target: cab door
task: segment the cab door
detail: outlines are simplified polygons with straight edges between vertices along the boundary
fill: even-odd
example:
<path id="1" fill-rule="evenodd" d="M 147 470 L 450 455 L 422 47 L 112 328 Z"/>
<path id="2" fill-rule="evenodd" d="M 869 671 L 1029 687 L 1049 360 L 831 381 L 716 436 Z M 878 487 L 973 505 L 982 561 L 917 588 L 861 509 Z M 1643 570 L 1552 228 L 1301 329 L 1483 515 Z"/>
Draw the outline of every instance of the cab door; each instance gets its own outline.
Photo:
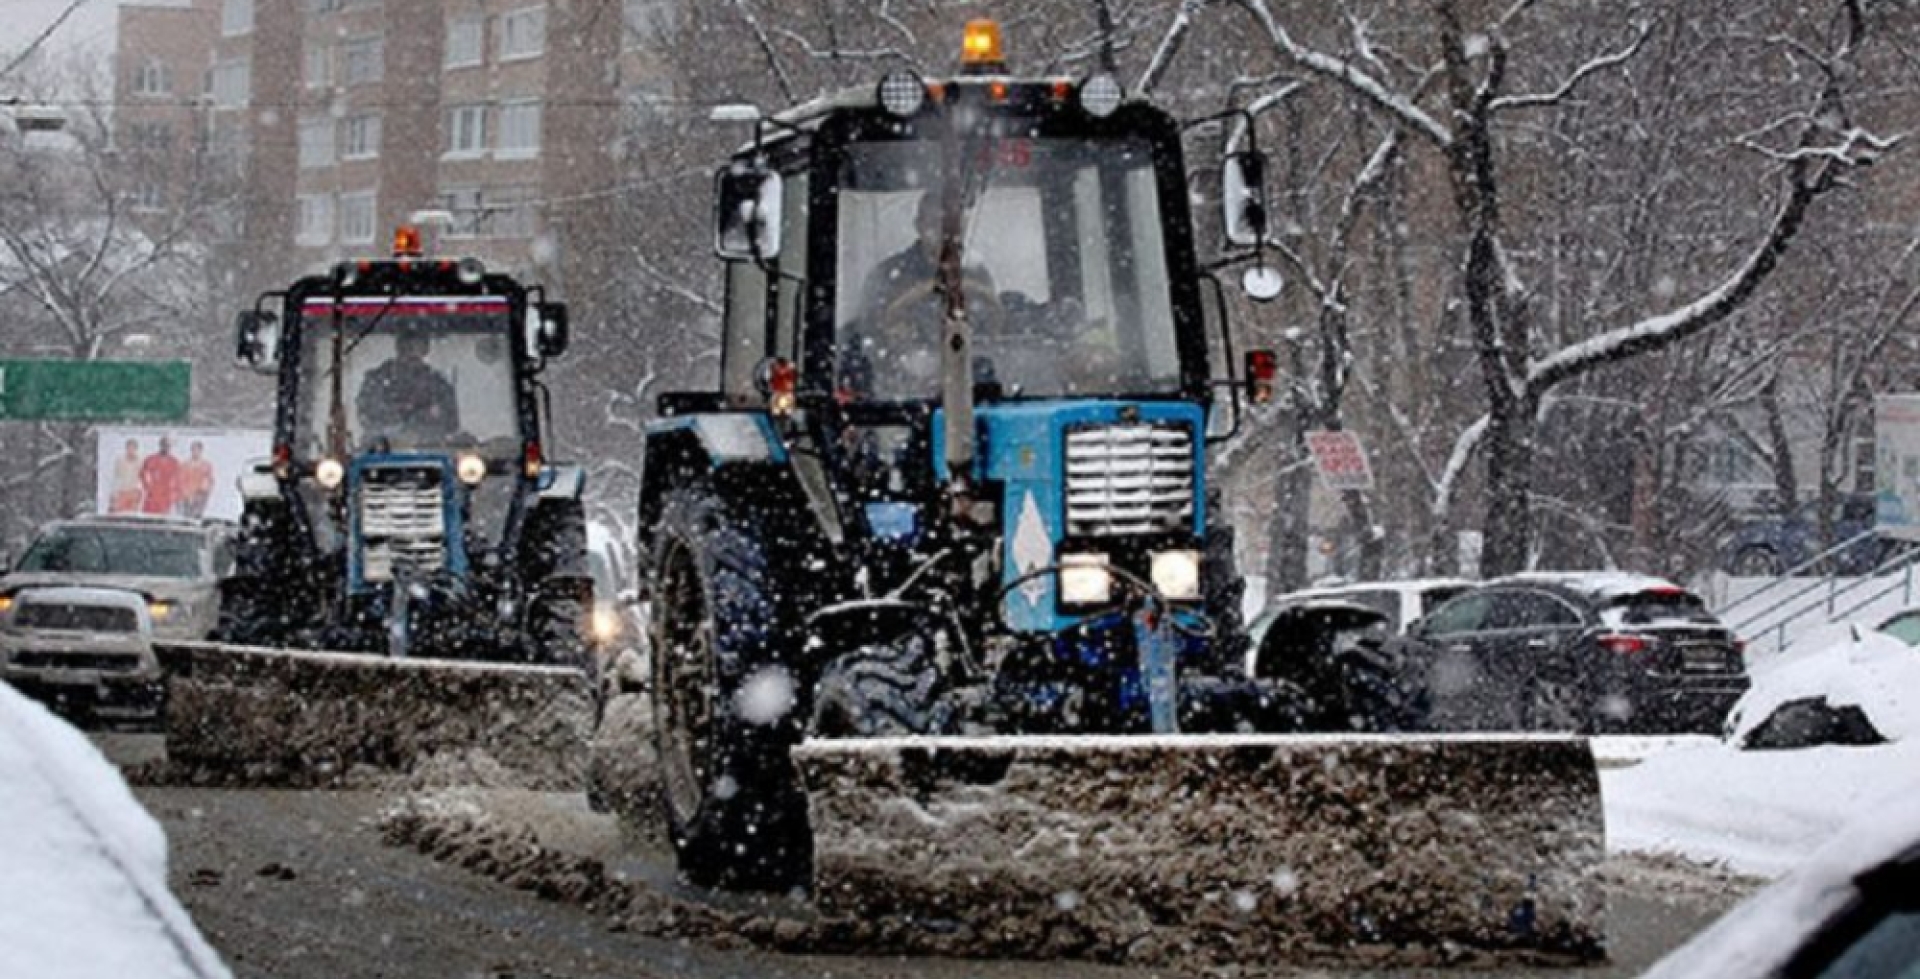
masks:
<path id="1" fill-rule="evenodd" d="M 1501 594 L 1489 616 L 1493 624 L 1486 653 L 1489 673 L 1495 677 L 1501 699 L 1497 713 L 1503 730 L 1570 730 L 1579 726 L 1582 714 L 1579 708 L 1585 700 L 1569 660 L 1585 626 L 1578 608 L 1551 592 L 1529 589 L 1512 589 Z"/>

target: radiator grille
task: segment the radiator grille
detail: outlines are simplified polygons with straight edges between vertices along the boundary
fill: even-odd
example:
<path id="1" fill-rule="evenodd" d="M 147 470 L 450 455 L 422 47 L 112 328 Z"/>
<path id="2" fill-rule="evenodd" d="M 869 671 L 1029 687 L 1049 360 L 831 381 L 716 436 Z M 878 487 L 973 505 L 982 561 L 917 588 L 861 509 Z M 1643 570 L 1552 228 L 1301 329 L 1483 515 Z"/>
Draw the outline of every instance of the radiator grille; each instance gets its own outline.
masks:
<path id="1" fill-rule="evenodd" d="M 1073 536 L 1096 536 L 1179 531 L 1190 527 L 1193 513 L 1194 467 L 1191 432 L 1186 426 L 1127 424 L 1071 428 L 1066 437 L 1066 483 L 1067 533 Z"/>
<path id="2" fill-rule="evenodd" d="M 73 631 L 130 633 L 138 630 L 138 616 L 133 609 L 117 606 L 107 606 L 31 601 L 22 603 L 15 615 L 14 623 L 18 628 Z"/>
<path id="3" fill-rule="evenodd" d="M 359 487 L 360 534 L 362 545 L 362 577 L 372 583 L 392 581 L 397 572 L 417 573 L 438 570 L 444 565 L 445 556 L 443 500 L 438 470 L 381 470 L 370 471 Z"/>

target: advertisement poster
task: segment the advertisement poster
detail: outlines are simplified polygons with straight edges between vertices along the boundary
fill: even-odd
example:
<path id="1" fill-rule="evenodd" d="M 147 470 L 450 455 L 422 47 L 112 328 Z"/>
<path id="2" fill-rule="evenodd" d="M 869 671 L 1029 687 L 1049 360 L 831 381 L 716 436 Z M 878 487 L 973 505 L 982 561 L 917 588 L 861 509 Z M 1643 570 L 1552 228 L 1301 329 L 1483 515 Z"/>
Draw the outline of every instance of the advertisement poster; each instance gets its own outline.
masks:
<path id="1" fill-rule="evenodd" d="M 237 521 L 242 507 L 237 484 L 239 475 L 250 466 L 266 458 L 270 451 L 270 432 L 258 430 L 202 429 L 182 427 L 104 427 L 97 429 L 96 508 L 100 513 L 212 517 Z"/>
<path id="2" fill-rule="evenodd" d="M 1920 540 L 1920 395 L 1879 396 L 1875 402 L 1876 458 L 1875 462 L 1877 526 L 1883 536 L 1906 540 Z"/>

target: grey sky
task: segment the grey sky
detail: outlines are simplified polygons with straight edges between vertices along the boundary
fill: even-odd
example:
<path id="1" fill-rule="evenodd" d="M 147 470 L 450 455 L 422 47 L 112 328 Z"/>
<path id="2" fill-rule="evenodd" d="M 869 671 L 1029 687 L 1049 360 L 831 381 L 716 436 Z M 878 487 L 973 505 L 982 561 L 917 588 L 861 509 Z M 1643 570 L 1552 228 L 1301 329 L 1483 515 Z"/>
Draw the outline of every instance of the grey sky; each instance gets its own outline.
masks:
<path id="1" fill-rule="evenodd" d="M 83 49 L 106 55 L 111 54 L 116 10 L 120 0 L 83 0 L 81 6 L 48 41 L 49 47 L 56 51 Z M 4 24 L 5 41 L 0 50 L 16 49 L 35 37 L 67 7 L 71 0 L 0 0 L 0 24 Z"/>

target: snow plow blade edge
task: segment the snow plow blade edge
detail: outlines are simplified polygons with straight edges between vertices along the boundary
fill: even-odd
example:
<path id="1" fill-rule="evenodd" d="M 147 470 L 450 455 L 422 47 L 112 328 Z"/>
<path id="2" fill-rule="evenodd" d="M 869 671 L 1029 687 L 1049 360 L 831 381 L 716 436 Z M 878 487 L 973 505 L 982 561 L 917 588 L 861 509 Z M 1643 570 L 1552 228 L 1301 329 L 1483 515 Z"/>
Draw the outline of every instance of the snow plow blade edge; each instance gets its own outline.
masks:
<path id="1" fill-rule="evenodd" d="M 1569 737 L 1253 736 L 922 738 L 804 742 L 792 753 L 807 789 L 814 841 L 814 896 L 823 914 L 860 918 L 890 914 L 964 929 L 1013 955 L 1141 962 L 1173 947 L 1220 961 L 1271 962 L 1373 955 L 1454 958 L 1473 953 L 1581 960 L 1603 957 L 1605 898 L 1596 873 L 1605 853 L 1598 773 L 1586 740 Z"/>
<path id="2" fill-rule="evenodd" d="M 474 779 L 511 782 L 512 787 L 571 791 L 584 785 L 585 744 L 594 723 L 590 684 L 578 671 L 556 667 L 424 659 L 395 659 L 363 654 L 284 650 L 208 643 L 172 643 L 155 646 L 167 682 L 165 782 L 311 788 L 362 786 L 378 778 L 415 776 L 455 782 Z"/>

